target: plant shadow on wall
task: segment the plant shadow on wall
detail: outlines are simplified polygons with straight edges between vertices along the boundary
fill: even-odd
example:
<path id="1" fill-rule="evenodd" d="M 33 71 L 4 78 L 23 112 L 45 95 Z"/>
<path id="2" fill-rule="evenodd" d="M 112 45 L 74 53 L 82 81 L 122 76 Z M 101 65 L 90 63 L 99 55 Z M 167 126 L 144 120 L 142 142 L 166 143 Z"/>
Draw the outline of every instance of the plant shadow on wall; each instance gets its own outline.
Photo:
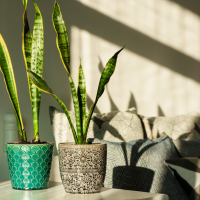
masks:
<path id="1" fill-rule="evenodd" d="M 99 117 L 92 117 L 92 119 L 95 123 L 94 128 L 93 126 L 94 133 L 94 137 L 96 138 L 103 139 L 107 130 L 113 129 L 112 130 L 112 132 L 109 132 L 113 135 L 114 132 L 115 134 L 114 136 L 118 138 L 119 140 L 124 141 L 125 141 L 123 137 L 115 127 L 110 124 L 109 123 L 116 115 L 119 112 L 113 112 L 112 118 L 109 118 L 108 123 L 107 122 L 98 118 Z M 108 89 L 108 86 L 105 86 L 105 91 L 106 91 L 108 96 L 111 109 L 111 111 L 119 111 L 119 110 L 112 98 Z M 135 107 L 137 111 L 137 107 L 134 96 L 131 92 L 131 94 L 127 110 L 130 108 Z M 104 130 L 102 136 L 102 138 L 99 138 L 99 134 L 98 136 L 95 130 L 95 125 L 98 125 L 98 128 Z M 89 109 L 93 103 L 93 102 L 89 95 L 87 93 L 87 108 Z M 101 59 L 99 57 L 99 65 L 98 67 L 101 75 L 102 72 L 104 67 L 103 66 Z M 100 110 L 96 105 L 94 112 L 100 114 Z M 106 123 L 106 130 L 103 127 L 102 129 L 102 124 L 105 123 Z"/>
<path id="2" fill-rule="evenodd" d="M 108 88 L 109 82 L 107 86 L 105 86 L 105 90 L 106 90 L 108 96 L 111 109 L 109 110 L 114 111 L 120 110 L 116 105 L 113 99 L 112 98 Z M 130 96 L 129 103 L 127 109 L 134 107 L 135 107 L 136 111 L 137 110 L 137 106 L 134 96 L 132 92 L 129 93 L 131 93 Z M 87 93 L 87 108 L 89 109 L 93 102 L 89 95 Z M 101 60 L 99 56 L 99 64 L 98 66 L 100 74 L 102 73 L 104 67 L 103 66 L 102 60 Z M 96 113 L 100 113 L 100 109 L 96 106 L 95 111 Z"/>
<path id="3" fill-rule="evenodd" d="M 109 124 L 111 120 L 115 117 L 118 112 L 113 112 L 112 118 L 109 118 L 109 120 L 107 120 L 107 122 L 102 120 L 95 116 L 92 117 L 92 121 L 96 122 L 95 123 L 93 126 L 94 137 L 96 138 L 103 139 L 105 135 L 106 131 L 108 131 L 112 128 L 112 132 L 109 132 L 113 135 L 114 132 L 115 134 L 114 136 L 121 140 L 121 141 L 125 141 L 121 134 L 119 132 L 113 125 Z M 120 110 L 116 105 L 113 99 L 112 98 L 108 88 L 109 82 L 107 86 L 105 86 L 105 90 L 107 93 L 109 100 L 111 111 L 118 111 Z M 136 110 L 137 112 L 137 104 L 135 100 L 134 96 L 132 92 L 130 92 L 131 94 L 130 96 L 128 105 L 127 110 L 130 108 L 134 107 Z M 89 95 L 87 93 L 87 108 L 89 109 L 93 103 L 93 102 Z M 141 117 L 138 115 L 139 118 L 141 123 L 144 135 L 143 134 L 144 138 L 147 138 L 147 134 Z M 104 131 L 101 138 L 99 138 L 99 134 L 95 131 L 95 126 L 98 125 L 98 128 Z M 158 116 L 165 116 L 165 114 L 159 104 L 158 107 Z M 103 70 L 103 65 L 101 60 L 99 56 L 99 63 L 98 67 L 101 74 Z M 94 112 L 99 114 L 101 113 L 99 108 L 96 105 Z M 102 127 L 103 122 L 104 123 L 106 122 L 106 127 Z M 150 128 L 153 129 L 153 126 Z"/>
<path id="4" fill-rule="evenodd" d="M 109 100 L 110 105 L 110 109 L 111 111 L 115 111 L 120 110 L 117 106 L 112 98 L 108 88 L 109 82 L 107 86 L 105 86 L 105 89 L 107 93 Z M 132 92 L 130 90 L 130 96 L 128 105 L 127 109 L 134 107 L 137 111 L 137 104 L 134 96 Z M 93 102 L 89 95 L 87 93 L 87 108 L 89 109 L 93 103 Z M 159 104 L 157 109 L 158 111 L 158 116 L 165 116 L 165 115 L 160 105 Z M 99 67 L 99 72 L 102 73 L 103 69 L 103 64 L 101 59 L 99 56 L 99 62 L 98 69 Z M 99 106 L 96 106 L 94 112 L 97 113 L 101 113 L 99 108 L 97 107 Z"/>

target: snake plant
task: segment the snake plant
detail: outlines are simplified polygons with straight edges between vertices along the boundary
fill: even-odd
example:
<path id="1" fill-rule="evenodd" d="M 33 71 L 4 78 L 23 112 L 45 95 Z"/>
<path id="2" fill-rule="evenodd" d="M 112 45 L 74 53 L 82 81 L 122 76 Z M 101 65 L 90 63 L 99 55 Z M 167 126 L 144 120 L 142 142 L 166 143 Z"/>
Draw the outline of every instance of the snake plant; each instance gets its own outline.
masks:
<path id="1" fill-rule="evenodd" d="M 27 70 L 30 78 L 35 86 L 42 91 L 51 94 L 58 102 L 67 116 L 73 135 L 75 143 L 78 144 L 86 144 L 90 141 L 87 141 L 87 133 L 89 125 L 93 112 L 98 100 L 104 92 L 104 87 L 109 81 L 111 76 L 114 72 L 118 55 L 123 48 L 114 54 L 109 60 L 103 70 L 100 80 L 97 92 L 96 98 L 89 111 L 88 115 L 86 115 L 86 83 L 84 74 L 81 62 L 79 66 L 78 79 L 78 86 L 77 91 L 75 85 L 70 73 L 70 49 L 68 36 L 66 27 L 58 3 L 55 1 L 54 9 L 52 17 L 54 28 L 57 34 L 56 41 L 58 50 L 60 54 L 61 59 L 66 70 L 67 71 L 70 84 L 75 113 L 76 123 L 76 131 L 75 129 L 68 111 L 66 107 L 62 101 L 57 97 L 49 87 L 43 78 L 39 76 L 31 70 Z"/>
<path id="2" fill-rule="evenodd" d="M 27 4 L 28 0 L 23 0 L 24 7 L 23 22 L 24 24 L 22 36 L 22 47 L 26 69 L 35 72 L 38 76 L 42 77 L 43 71 L 43 65 L 44 43 L 44 38 L 43 21 L 42 16 L 39 9 L 37 5 L 33 0 L 33 2 L 35 9 L 35 20 L 33 30 L 33 37 L 29 28 L 29 26 L 27 16 L 27 10 L 26 12 Z M 32 110 L 33 119 L 34 133 L 34 142 L 38 142 L 39 140 L 39 114 L 41 98 L 41 91 L 36 88 L 30 80 L 30 79 L 27 73 L 28 84 Z"/>
<path id="3" fill-rule="evenodd" d="M 26 133 L 22 120 L 20 108 L 18 98 L 16 84 L 15 80 L 14 75 L 12 64 L 8 50 L 4 40 L 1 34 L 0 35 L 0 69 L 3 75 L 6 88 L 13 106 L 16 118 L 20 140 L 22 142 L 26 142 L 27 140 Z"/>
<path id="4" fill-rule="evenodd" d="M 24 10 L 23 17 L 23 21 L 24 27 L 23 25 L 22 42 L 22 47 L 26 68 L 28 70 L 34 71 L 38 76 L 42 77 L 43 69 L 43 55 L 44 43 L 43 22 L 42 17 L 39 9 L 37 5 L 33 0 L 33 2 L 35 9 L 35 20 L 33 30 L 33 37 L 31 34 L 28 23 L 27 15 L 27 11 L 26 11 L 28 0 L 23 0 Z M 12 65 L 9 53 L 3 38 L 0 34 L 0 69 L 3 74 L 8 94 L 13 105 L 17 121 L 18 129 L 21 142 L 27 142 L 26 132 L 23 125 L 20 109 L 17 92 L 16 84 Z M 34 131 L 34 138 L 32 143 L 36 143 L 40 142 L 39 135 L 39 112 L 41 97 L 41 91 L 36 88 L 30 80 L 29 76 L 27 74 L 28 81 L 29 91 L 31 102 L 33 119 Z"/>

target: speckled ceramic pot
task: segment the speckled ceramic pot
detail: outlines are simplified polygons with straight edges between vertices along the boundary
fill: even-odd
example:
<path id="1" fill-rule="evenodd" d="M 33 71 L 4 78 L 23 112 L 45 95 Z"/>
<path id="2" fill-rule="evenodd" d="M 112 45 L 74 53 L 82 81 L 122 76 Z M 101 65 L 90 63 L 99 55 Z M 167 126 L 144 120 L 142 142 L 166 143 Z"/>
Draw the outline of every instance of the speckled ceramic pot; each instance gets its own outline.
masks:
<path id="1" fill-rule="evenodd" d="M 66 193 L 81 194 L 99 193 L 102 187 L 105 178 L 106 166 L 107 148 L 107 144 L 100 144 L 100 143 L 84 145 L 76 145 L 72 143 L 61 143 L 58 145 L 59 149 L 59 163 L 60 173 L 63 185 Z"/>
<path id="2" fill-rule="evenodd" d="M 6 145 L 6 149 L 8 162 L 11 181 L 11 184 L 13 189 L 25 190 L 36 190 L 43 189 L 47 188 L 49 180 L 51 165 L 52 160 L 53 150 L 54 143 L 32 144 L 23 144 L 11 143 L 7 143 Z"/>

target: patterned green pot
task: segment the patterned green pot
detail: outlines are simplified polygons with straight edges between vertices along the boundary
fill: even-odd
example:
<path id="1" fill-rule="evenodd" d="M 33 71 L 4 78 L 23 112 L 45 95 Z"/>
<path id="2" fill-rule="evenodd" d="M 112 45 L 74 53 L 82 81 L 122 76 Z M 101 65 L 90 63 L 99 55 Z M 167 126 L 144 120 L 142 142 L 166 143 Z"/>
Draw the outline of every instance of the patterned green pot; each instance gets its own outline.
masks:
<path id="1" fill-rule="evenodd" d="M 85 145 L 77 145 L 70 143 L 58 143 L 59 151 L 58 149 L 59 157 L 59 163 L 60 173 L 63 185 L 66 193 L 79 194 L 83 194 L 100 193 L 105 177 L 106 168 L 107 148 L 107 143 L 96 143 Z"/>
<path id="2" fill-rule="evenodd" d="M 49 180 L 51 165 L 52 160 L 53 150 L 54 143 L 51 143 L 47 142 L 49 143 L 37 144 L 29 144 L 7 143 L 6 145 L 6 149 L 8 162 L 11 181 L 11 184 L 13 189 L 25 190 L 34 190 L 43 189 L 47 188 Z"/>

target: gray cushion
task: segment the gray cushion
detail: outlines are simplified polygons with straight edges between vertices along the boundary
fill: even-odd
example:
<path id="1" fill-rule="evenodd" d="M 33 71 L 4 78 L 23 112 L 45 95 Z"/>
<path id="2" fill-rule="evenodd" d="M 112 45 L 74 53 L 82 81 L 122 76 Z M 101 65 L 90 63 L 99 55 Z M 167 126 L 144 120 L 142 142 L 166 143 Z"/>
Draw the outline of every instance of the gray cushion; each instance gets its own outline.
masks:
<path id="1" fill-rule="evenodd" d="M 188 199 L 185 193 L 164 163 L 165 159 L 176 158 L 180 158 L 176 150 L 172 141 L 169 137 L 165 136 L 155 140 L 143 139 L 145 140 L 136 140 L 128 142 L 122 142 L 118 143 L 114 142 L 110 142 L 94 138 L 94 142 L 107 142 L 107 164 L 106 175 L 104 185 L 105 187 L 114 188 L 118 188 L 132 190 L 149 192 L 156 193 L 163 193 L 168 195 L 171 200 L 183 200 Z"/>
<path id="2" fill-rule="evenodd" d="M 200 159 L 198 158 L 192 157 L 194 158 L 186 158 L 174 159 L 166 160 L 165 162 L 167 166 L 168 166 L 172 173 L 178 181 L 188 196 L 190 200 L 199 200 L 200 198 Z"/>
<path id="3" fill-rule="evenodd" d="M 144 134 L 141 121 L 136 112 L 135 108 L 132 108 L 126 111 L 115 111 L 103 114 L 98 114 L 94 113 L 91 120 L 88 131 L 88 138 L 94 137 L 97 138 L 115 142 L 123 141 L 127 141 L 144 138 Z M 64 113 L 53 107 L 49 107 L 51 122 L 56 144 L 58 147 L 58 143 L 67 142 L 74 142 L 74 140 L 71 129 L 66 116 Z M 69 112 L 70 114 L 75 128 L 75 112 Z"/>

